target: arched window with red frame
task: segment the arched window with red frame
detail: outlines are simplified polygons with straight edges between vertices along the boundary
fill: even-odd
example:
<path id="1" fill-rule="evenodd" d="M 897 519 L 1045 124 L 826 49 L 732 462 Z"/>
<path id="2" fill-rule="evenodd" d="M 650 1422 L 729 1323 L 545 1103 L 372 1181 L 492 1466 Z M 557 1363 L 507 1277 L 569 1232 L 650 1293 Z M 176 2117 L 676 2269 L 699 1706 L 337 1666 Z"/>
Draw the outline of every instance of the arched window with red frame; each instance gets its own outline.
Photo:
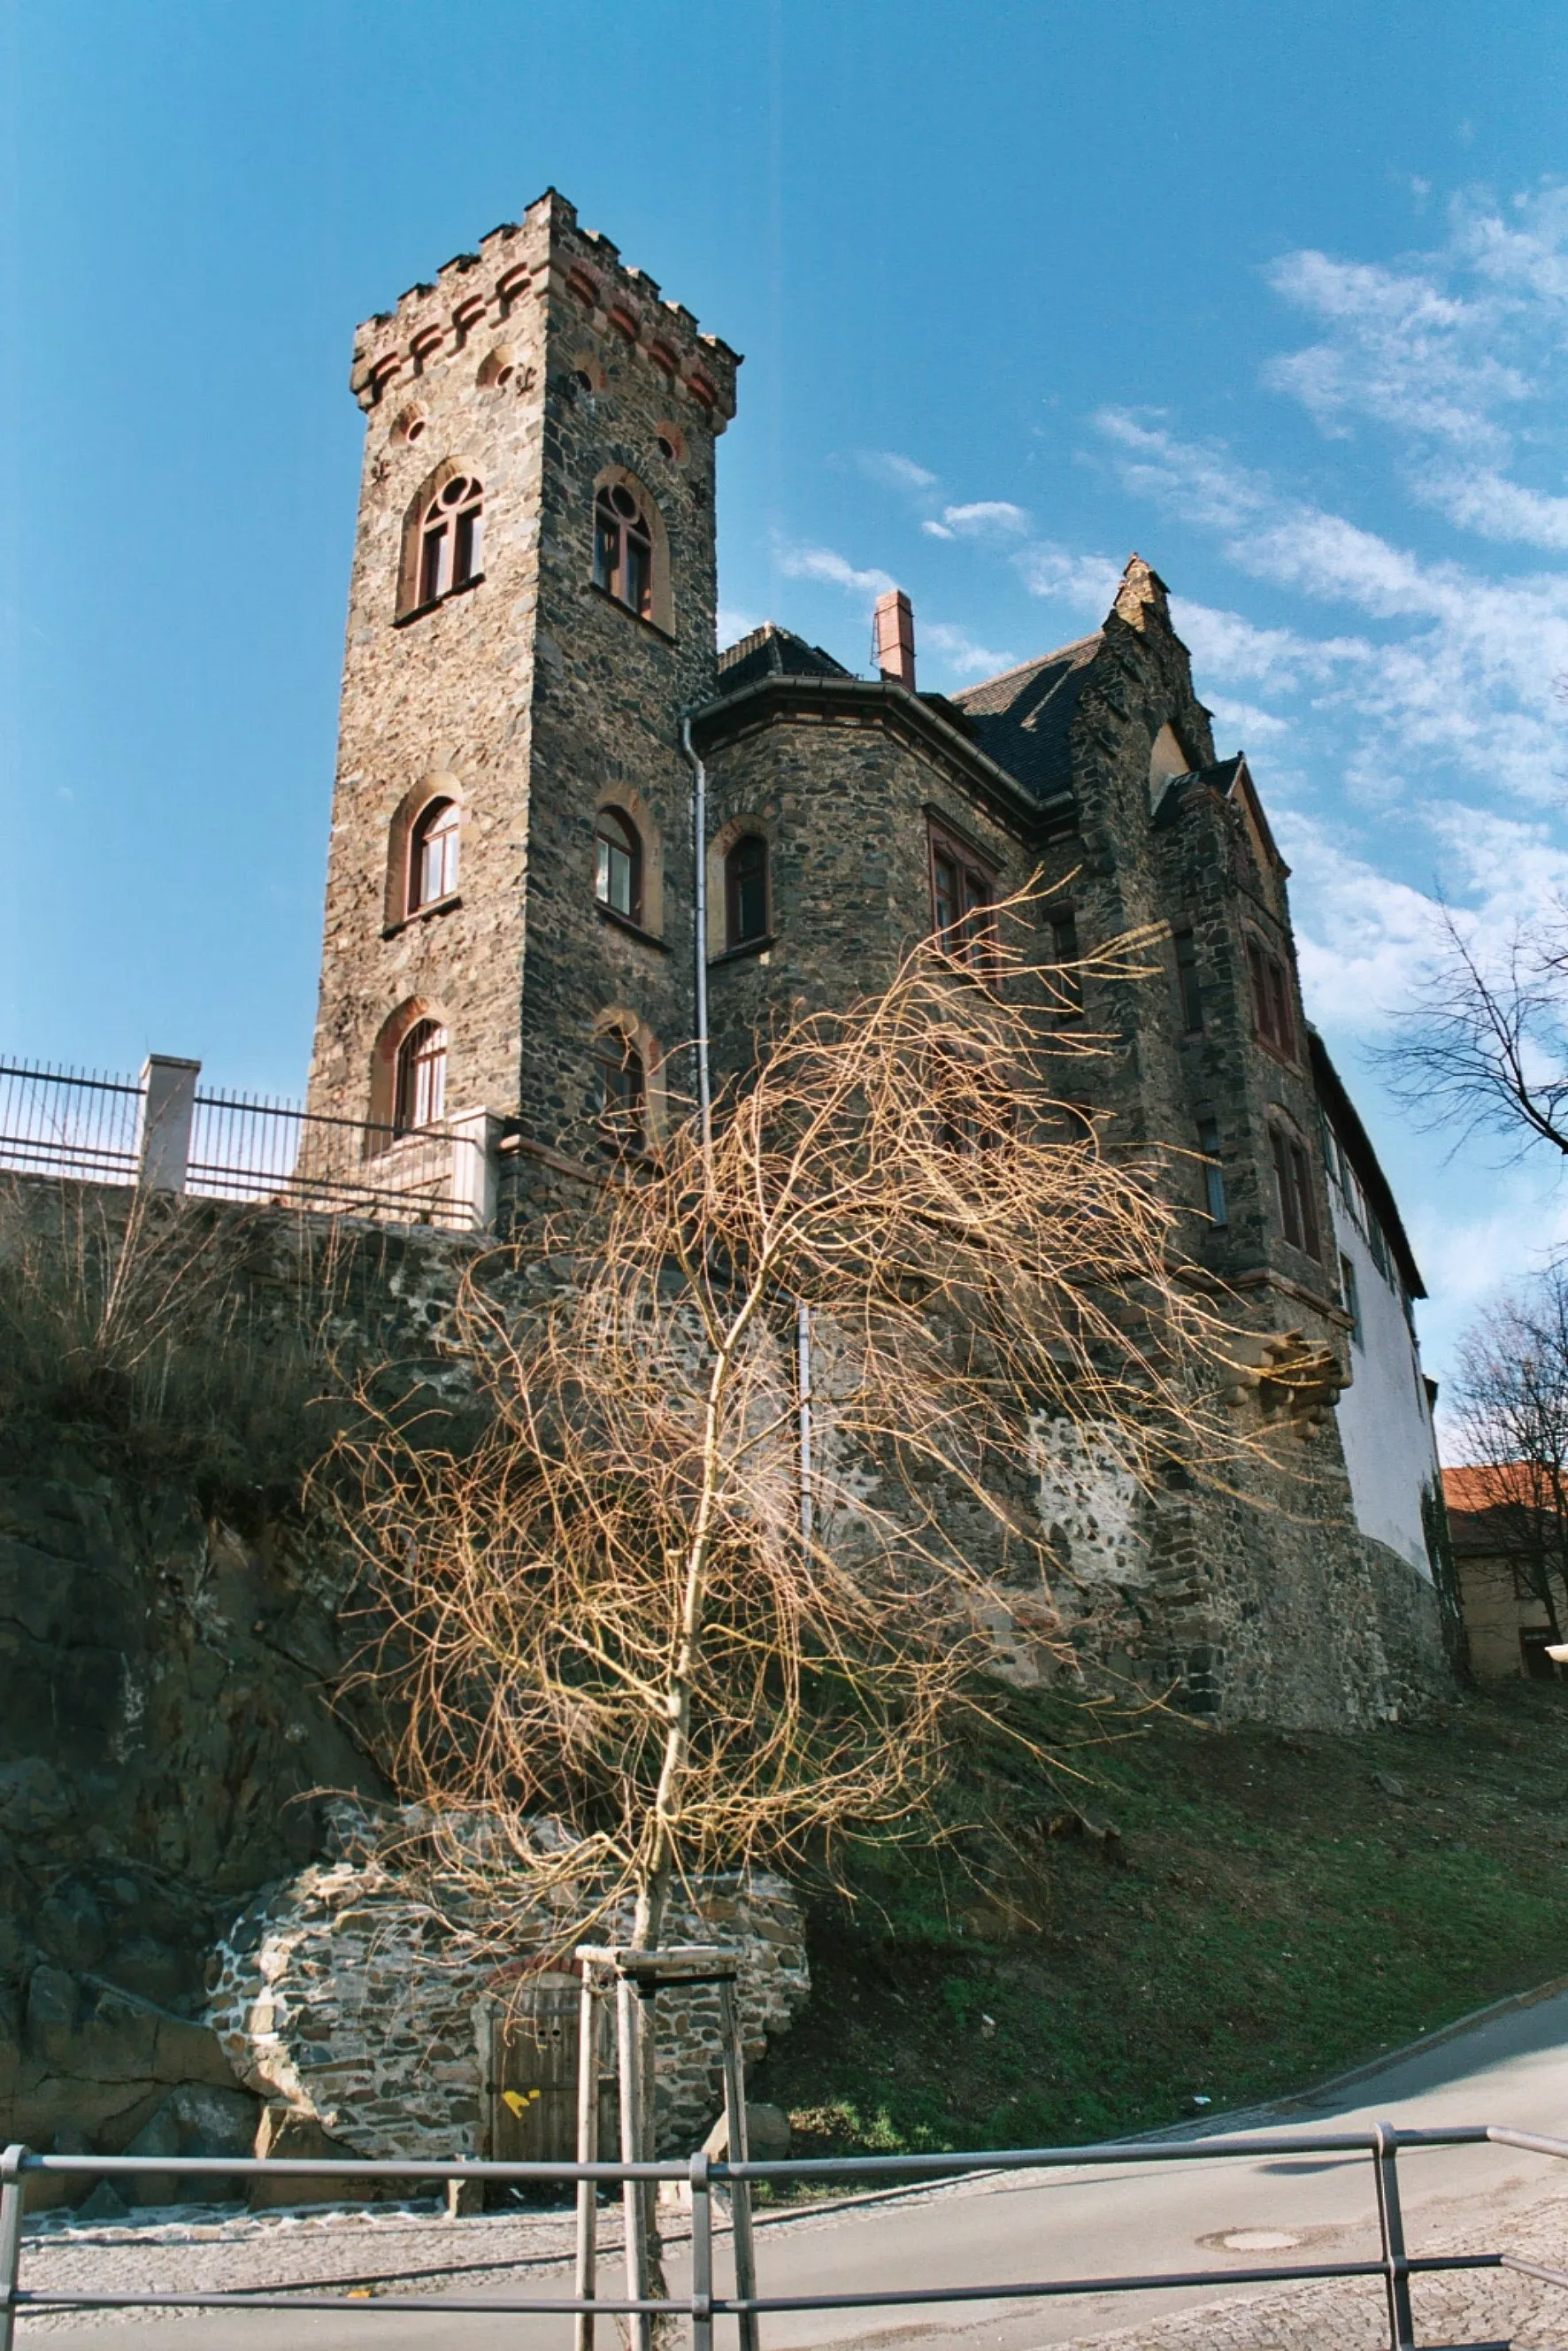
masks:
<path id="1" fill-rule="evenodd" d="M 393 1112 L 394 1134 L 404 1134 L 438 1124 L 444 1114 L 447 1050 L 445 1027 L 432 1019 L 417 1020 L 399 1045 L 396 1059 Z"/>
<path id="2" fill-rule="evenodd" d="M 621 1029 L 602 1030 L 594 1042 L 599 1119 L 601 1136 L 608 1147 L 621 1155 L 643 1150 L 646 1141 L 646 1072 L 643 1056 L 634 1039 Z"/>
<path id="3" fill-rule="evenodd" d="M 456 802 L 447 798 L 433 800 L 416 820 L 410 843 L 407 911 L 412 914 L 455 894 L 458 874 L 460 816 Z"/>
<path id="4" fill-rule="evenodd" d="M 599 810 L 595 824 L 595 896 L 601 905 L 639 925 L 643 920 L 643 846 L 638 830 L 622 810 L 610 806 Z"/>
<path id="5" fill-rule="evenodd" d="M 601 486 L 595 500 L 593 579 L 596 585 L 644 620 L 653 618 L 654 534 L 643 507 L 635 494 L 622 482 Z"/>
<path id="6" fill-rule="evenodd" d="M 413 606 L 419 611 L 458 590 L 473 586 L 482 575 L 483 537 L 483 485 L 476 476 L 458 475 L 446 481 L 433 496 L 418 523 L 417 572 L 413 587 Z"/>

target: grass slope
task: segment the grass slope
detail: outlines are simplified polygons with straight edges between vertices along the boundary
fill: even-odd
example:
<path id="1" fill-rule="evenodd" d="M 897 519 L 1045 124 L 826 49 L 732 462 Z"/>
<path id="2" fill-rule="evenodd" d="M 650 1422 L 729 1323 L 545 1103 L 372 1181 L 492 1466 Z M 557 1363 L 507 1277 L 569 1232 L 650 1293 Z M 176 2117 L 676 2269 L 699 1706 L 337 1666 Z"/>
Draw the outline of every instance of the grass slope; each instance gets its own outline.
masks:
<path id="1" fill-rule="evenodd" d="M 1295 2089 L 1568 1969 L 1568 1688 L 1522 1684 L 1455 1703 L 1442 1726 L 1343 1738 L 1242 1727 L 1218 1733 L 1171 1717 L 1152 1717 L 1144 1734 L 1073 1753 L 1087 1779 L 1047 1788 L 998 1741 L 978 1744 L 957 1759 L 945 1843 L 854 1855 L 845 1893 L 821 1888 L 809 1901 L 814 1993 L 808 2011 L 756 2074 L 751 2094 L 790 2110 L 800 2152 L 897 2151 L 1069 2142 L 1152 2127 Z M 1082 1736 L 1082 1719 L 1049 1701 L 1019 1702 L 1019 1726 L 1047 1736 Z M 1067 1834 L 1072 1804 L 1121 1836 Z"/>

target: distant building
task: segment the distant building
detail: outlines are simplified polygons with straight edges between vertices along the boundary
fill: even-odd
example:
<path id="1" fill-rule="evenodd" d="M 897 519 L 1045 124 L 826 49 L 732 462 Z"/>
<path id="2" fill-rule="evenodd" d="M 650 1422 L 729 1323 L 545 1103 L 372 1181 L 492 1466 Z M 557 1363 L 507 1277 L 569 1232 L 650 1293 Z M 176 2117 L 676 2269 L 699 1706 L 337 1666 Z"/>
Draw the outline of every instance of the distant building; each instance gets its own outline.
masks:
<path id="1" fill-rule="evenodd" d="M 877 674 L 866 677 L 773 623 L 721 653 L 716 643 L 715 445 L 734 409 L 737 359 L 551 193 L 359 329 L 351 383 L 368 421 L 352 577 L 310 1109 L 377 1126 L 394 1154 L 461 1116 L 497 1144 L 498 1216 L 523 1218 L 600 1179 L 632 1136 L 651 1150 L 689 1073 L 699 953 L 717 1075 L 744 1070 L 770 1019 L 877 987 L 913 942 L 1043 876 L 1035 957 L 1050 966 L 1134 927 L 1155 927 L 1158 977 L 1085 988 L 1082 1017 L 1113 1050 L 1084 1069 L 1082 1116 L 1117 1146 L 1165 1148 L 1186 1209 L 1183 1249 L 1249 1328 L 1234 1406 L 1283 1438 L 1280 1468 L 1245 1463 L 1232 1494 L 1167 1482 L 1155 1496 L 1044 1447 L 1039 1502 L 1061 1573 L 1054 1596 L 1087 1592 L 1132 1675 L 1199 1709 L 1323 1723 L 1383 1719 L 1416 1704 L 1446 1677 L 1435 1581 L 1437 1468 L 1410 1308 L 1424 1292 L 1386 1180 L 1301 1004 L 1284 866 L 1244 756 L 1220 758 L 1158 575 L 1134 556 L 1099 631 L 952 696 L 917 690 L 914 616 L 896 593 L 878 607 Z M 708 831 L 695 852 L 685 731 L 708 776 Z M 696 939 L 697 855 L 706 879 L 706 931 Z"/>
<path id="2" fill-rule="evenodd" d="M 1443 1481 L 1470 1667 L 1479 1681 L 1494 1681 L 1521 1677 L 1549 1681 L 1560 1677 L 1559 1669 L 1545 1652 L 1563 1636 L 1552 1624 L 1544 1595 L 1532 1480 L 1525 1462 L 1445 1468 Z"/>

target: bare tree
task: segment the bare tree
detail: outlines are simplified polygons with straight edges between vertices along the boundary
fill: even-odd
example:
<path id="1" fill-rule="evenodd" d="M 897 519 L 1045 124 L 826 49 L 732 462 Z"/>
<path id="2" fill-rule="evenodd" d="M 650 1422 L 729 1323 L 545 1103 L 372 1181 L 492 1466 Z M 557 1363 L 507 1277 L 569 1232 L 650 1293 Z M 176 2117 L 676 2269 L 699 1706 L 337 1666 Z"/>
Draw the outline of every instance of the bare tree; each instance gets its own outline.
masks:
<path id="1" fill-rule="evenodd" d="M 1453 1404 L 1464 1458 L 1479 1472 L 1476 1506 L 1484 1509 L 1520 1583 L 1544 1605 L 1555 1638 L 1561 1640 L 1568 1610 L 1568 1269 L 1556 1266 L 1519 1296 L 1504 1300 L 1480 1319 L 1462 1342 Z"/>
<path id="2" fill-rule="evenodd" d="M 1033 929 L 1015 906 L 954 952 L 926 942 L 877 997 L 781 1027 L 744 1081 L 622 1165 L 595 1213 L 477 1268 L 462 1290 L 452 1343 L 485 1412 L 473 1443 L 444 1446 L 392 1411 L 357 1443 L 360 1541 L 386 1618 L 374 1670 L 402 1727 L 395 1776 L 418 1800 L 437 1879 L 464 1884 L 502 1948 L 554 1904 L 563 1945 L 630 1903 L 633 1948 L 657 1949 L 672 1890 L 713 1868 L 820 1858 L 849 1828 L 915 1822 L 939 1774 L 954 1708 L 985 1710 L 998 1613 L 1065 1656 L 1069 1629 L 1033 1493 L 1044 1445 L 1075 1429 L 1101 1464 L 1122 1463 L 1145 1483 L 1176 1458 L 1189 1470 L 1236 1443 L 1208 1359 L 1219 1336 L 1209 1288 L 1185 1281 L 1159 1156 L 1118 1155 L 1077 1102 L 1076 1071 L 1111 1047 L 1071 1019 L 1084 979 L 1134 981 L 1147 970 L 1132 938 L 1070 970 L 1033 970 L 1001 943 L 1002 926 Z M 521 1314 L 500 1301 L 531 1279 L 538 1302 Z"/>
<path id="3" fill-rule="evenodd" d="M 1459 1134 L 1495 1134 L 1520 1149 L 1542 1142 L 1568 1155 L 1568 905 L 1559 904 L 1550 913 L 1516 925 L 1500 956 L 1490 962 L 1446 905 L 1438 916 L 1438 950 L 1434 965 L 1418 986 L 1393 1040 L 1379 1054 L 1390 1089 L 1424 1127 L 1454 1123 Z"/>

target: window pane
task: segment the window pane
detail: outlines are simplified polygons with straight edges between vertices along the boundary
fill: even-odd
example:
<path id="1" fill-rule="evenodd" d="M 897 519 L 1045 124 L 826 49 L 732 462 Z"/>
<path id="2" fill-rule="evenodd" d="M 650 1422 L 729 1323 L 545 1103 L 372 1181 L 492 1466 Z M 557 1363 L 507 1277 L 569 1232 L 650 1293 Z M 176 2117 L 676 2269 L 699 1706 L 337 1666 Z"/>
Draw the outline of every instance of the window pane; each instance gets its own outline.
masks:
<path id="1" fill-rule="evenodd" d="M 1176 942 L 1178 989 L 1184 1029 L 1190 1035 L 1203 1029 L 1202 998 L 1198 979 L 1195 935 L 1189 930 L 1177 932 Z"/>
<path id="2" fill-rule="evenodd" d="M 1310 1159 L 1301 1145 L 1292 1143 L 1290 1147 L 1291 1168 L 1297 1199 L 1299 1223 L 1303 1249 L 1314 1258 L 1320 1254 Z"/>
<path id="3" fill-rule="evenodd" d="M 946 933 L 958 918 L 958 882 L 957 870 L 953 861 L 945 853 L 937 852 L 933 858 L 933 876 L 934 927 L 940 932 Z"/>
<path id="4" fill-rule="evenodd" d="M 651 584 L 652 566 L 650 543 L 634 531 L 628 529 L 623 541 L 621 599 L 642 617 L 648 617 L 651 607 Z"/>
<path id="5" fill-rule="evenodd" d="M 1198 1144 L 1207 1163 L 1203 1170 L 1206 1205 L 1211 1221 L 1217 1228 L 1228 1225 L 1228 1212 L 1222 1171 L 1218 1163 L 1220 1146 L 1218 1128 L 1214 1119 L 1205 1119 L 1198 1123 Z"/>
<path id="6" fill-rule="evenodd" d="M 443 523 L 425 532 L 421 577 L 420 598 L 421 602 L 432 602 L 444 591 L 447 538 L 446 526 Z"/>
<path id="7" fill-rule="evenodd" d="M 632 861 L 625 850 L 615 845 L 604 843 L 608 858 L 607 888 L 607 902 L 614 910 L 630 918 L 632 914 Z"/>
<path id="8" fill-rule="evenodd" d="M 605 511 L 601 501 L 596 518 L 593 577 L 595 584 L 612 593 L 617 592 L 617 575 L 619 559 L 620 530 L 613 515 Z"/>
<path id="9" fill-rule="evenodd" d="M 734 946 L 766 935 L 768 928 L 767 843 L 759 835 L 745 836 L 731 851 L 728 861 L 729 902 L 728 912 L 729 945 Z"/>
<path id="10" fill-rule="evenodd" d="M 1266 967 L 1262 952 L 1256 943 L 1249 939 L 1246 950 L 1253 999 L 1256 1034 L 1266 1042 L 1274 1043 L 1272 1008 Z"/>
<path id="11" fill-rule="evenodd" d="M 1284 1238 L 1292 1246 L 1301 1248 L 1302 1238 L 1299 1217 L 1296 1193 L 1286 1139 L 1275 1130 L 1270 1134 L 1270 1146 Z"/>
<path id="12" fill-rule="evenodd" d="M 1288 976 L 1282 965 L 1276 961 L 1271 961 L 1269 968 L 1274 1014 L 1274 1036 L 1281 1050 L 1288 1054 L 1293 1052 L 1293 1024 Z"/>
<path id="13" fill-rule="evenodd" d="M 1080 956 L 1080 945 L 1074 911 L 1068 909 L 1048 914 L 1051 962 L 1061 967 L 1057 984 L 1061 997 L 1072 1010 L 1082 1009 L 1082 993 L 1081 974 L 1069 967 L 1075 965 Z"/>
<path id="14" fill-rule="evenodd" d="M 481 568 L 482 508 L 476 506 L 467 508 L 456 519 L 453 585 L 461 587 L 476 577 Z"/>

